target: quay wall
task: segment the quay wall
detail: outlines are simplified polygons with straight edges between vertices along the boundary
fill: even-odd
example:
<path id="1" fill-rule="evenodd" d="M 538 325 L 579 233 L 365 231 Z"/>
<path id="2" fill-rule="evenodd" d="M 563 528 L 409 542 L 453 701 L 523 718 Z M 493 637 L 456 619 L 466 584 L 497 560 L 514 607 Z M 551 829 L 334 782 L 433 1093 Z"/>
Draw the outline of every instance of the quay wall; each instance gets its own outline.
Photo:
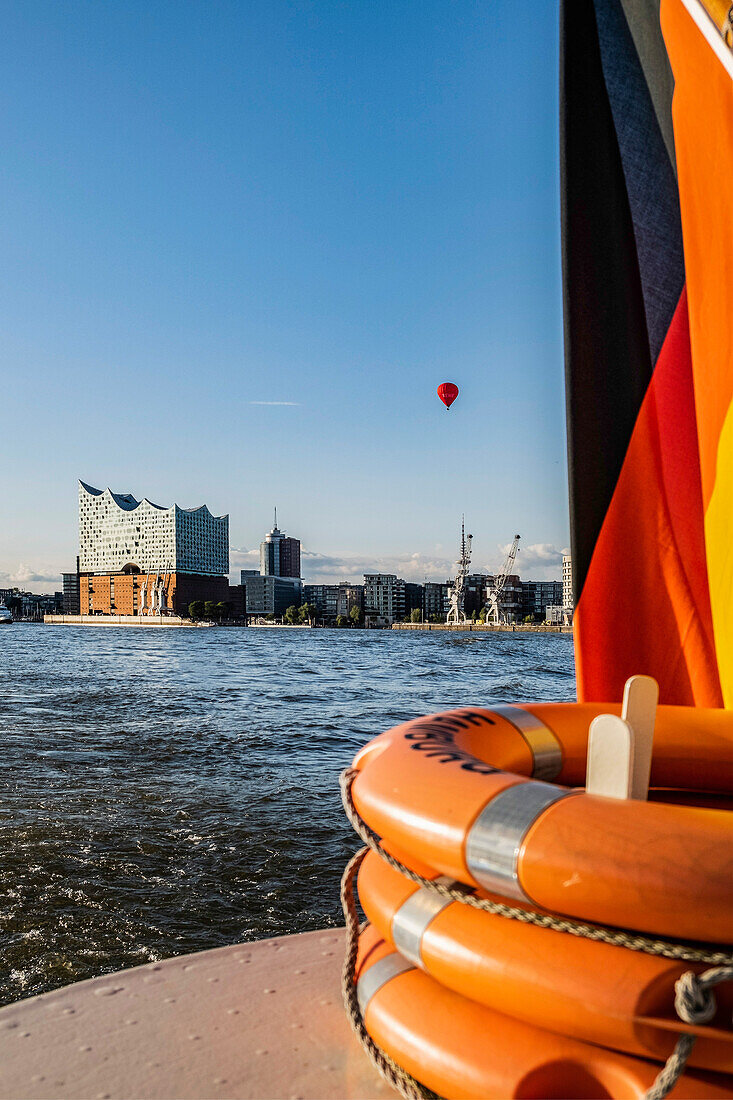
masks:
<path id="1" fill-rule="evenodd" d="M 572 626 L 520 624 L 489 624 L 469 622 L 462 624 L 430 623 L 396 623 L 392 625 L 391 630 L 446 631 L 471 632 L 492 632 L 572 634 Z"/>
<path id="2" fill-rule="evenodd" d="M 51 614 L 45 614 L 44 623 L 68 625 L 114 626 L 135 627 L 208 627 L 214 624 L 207 622 L 196 622 L 176 616 L 92 615 Z"/>

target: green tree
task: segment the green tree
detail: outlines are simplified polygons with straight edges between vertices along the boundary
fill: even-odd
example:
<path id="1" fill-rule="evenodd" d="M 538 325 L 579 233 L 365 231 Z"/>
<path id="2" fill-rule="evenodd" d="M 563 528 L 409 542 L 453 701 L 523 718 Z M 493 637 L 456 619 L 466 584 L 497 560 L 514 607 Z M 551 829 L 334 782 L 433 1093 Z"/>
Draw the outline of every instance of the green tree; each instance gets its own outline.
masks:
<path id="1" fill-rule="evenodd" d="M 217 615 L 217 605 L 215 601 L 207 600 L 204 606 L 204 615 L 207 620 L 212 621 L 216 619 Z"/>
<path id="2" fill-rule="evenodd" d="M 476 622 L 478 617 L 476 611 L 474 610 L 471 615 L 471 620 L 472 622 Z"/>
<path id="3" fill-rule="evenodd" d="M 284 621 L 291 625 L 295 625 L 299 620 L 299 608 L 295 605 L 290 605 L 284 613 Z"/>
<path id="4" fill-rule="evenodd" d="M 219 601 L 216 605 L 216 610 L 218 621 L 229 619 L 231 615 L 232 604 L 228 601 Z"/>
<path id="5" fill-rule="evenodd" d="M 361 626 L 363 619 L 363 613 L 361 608 L 355 605 L 349 610 L 349 618 L 351 621 L 352 625 L 357 627 Z"/>
<path id="6" fill-rule="evenodd" d="M 195 621 L 203 618 L 205 613 L 205 603 L 199 599 L 188 604 L 188 613 L 190 618 Z"/>
<path id="7" fill-rule="evenodd" d="M 317 608 L 313 604 L 304 603 L 299 610 L 299 621 L 302 623 L 308 623 L 312 624 L 315 620 L 317 616 Z"/>
<path id="8" fill-rule="evenodd" d="M 479 621 L 483 623 L 487 622 L 487 610 L 484 606 L 479 613 Z"/>
<path id="9" fill-rule="evenodd" d="M 420 608 L 413 608 L 410 613 L 409 621 L 413 623 L 417 623 L 421 622 L 422 615 Z"/>
<path id="10" fill-rule="evenodd" d="M 526 624 L 530 624 L 534 623 L 534 616 L 533 614 L 529 614 L 524 617 L 523 622 Z"/>
<path id="11" fill-rule="evenodd" d="M 342 615 L 338 615 L 336 618 L 335 624 L 337 628 L 345 628 L 348 624 L 348 619 Z"/>

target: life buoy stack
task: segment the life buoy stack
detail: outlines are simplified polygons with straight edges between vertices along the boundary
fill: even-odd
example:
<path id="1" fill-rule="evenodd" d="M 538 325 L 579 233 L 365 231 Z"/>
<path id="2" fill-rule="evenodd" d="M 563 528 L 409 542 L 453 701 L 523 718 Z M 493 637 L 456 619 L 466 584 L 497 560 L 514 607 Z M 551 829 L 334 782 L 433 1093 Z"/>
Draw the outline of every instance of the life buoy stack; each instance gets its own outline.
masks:
<path id="1" fill-rule="evenodd" d="M 733 772 L 733 712 L 664 706 L 657 708 L 648 800 L 605 797 L 585 790 L 589 725 L 599 714 L 620 714 L 620 707 L 601 704 L 523 704 L 457 710 L 404 723 L 379 736 L 358 753 L 344 780 L 346 811 L 371 850 L 359 856 L 358 896 L 367 919 L 351 974 L 358 1021 L 374 1047 L 419 1084 L 443 1097 L 642 1097 L 665 1095 L 670 1081 L 654 1084 L 664 1063 L 676 1053 L 673 1097 L 733 1097 L 733 1047 L 731 982 L 733 955 L 726 947 L 733 932 L 733 817 L 727 808 Z M 702 1002 L 694 1009 L 684 1008 L 686 998 Z"/>

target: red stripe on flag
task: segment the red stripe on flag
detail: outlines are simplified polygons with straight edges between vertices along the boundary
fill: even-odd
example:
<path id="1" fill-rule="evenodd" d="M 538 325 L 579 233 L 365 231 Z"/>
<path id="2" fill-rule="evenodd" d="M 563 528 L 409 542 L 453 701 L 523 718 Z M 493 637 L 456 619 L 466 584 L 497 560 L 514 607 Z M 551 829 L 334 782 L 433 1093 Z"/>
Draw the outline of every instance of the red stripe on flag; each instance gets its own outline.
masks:
<path id="1" fill-rule="evenodd" d="M 634 428 L 620 475 L 593 554 L 574 621 L 578 693 L 580 701 L 620 700 L 626 678 L 637 673 L 654 676 L 659 682 L 661 703 L 715 707 L 723 705 L 716 661 L 707 578 L 699 452 L 696 427 L 686 292 L 683 290 Z"/>

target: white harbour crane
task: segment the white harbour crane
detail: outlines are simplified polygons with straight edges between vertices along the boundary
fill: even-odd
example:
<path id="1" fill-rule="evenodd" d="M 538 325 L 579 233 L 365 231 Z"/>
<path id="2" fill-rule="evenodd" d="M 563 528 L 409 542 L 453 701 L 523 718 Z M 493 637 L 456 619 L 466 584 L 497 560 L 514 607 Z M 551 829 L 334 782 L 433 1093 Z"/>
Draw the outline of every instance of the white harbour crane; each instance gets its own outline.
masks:
<path id="1" fill-rule="evenodd" d="M 501 570 L 496 576 L 493 585 L 487 592 L 486 621 L 490 621 L 497 625 L 502 621 L 506 621 L 506 617 L 500 613 L 500 601 L 508 578 L 512 573 L 519 548 L 520 535 L 516 534 Z"/>
<path id="2" fill-rule="evenodd" d="M 465 581 L 469 571 L 471 559 L 471 547 L 473 535 L 465 535 L 465 517 L 462 516 L 460 557 L 456 563 L 458 567 L 456 578 L 450 590 L 450 607 L 446 619 L 447 624 L 458 624 L 467 622 L 464 606 L 465 596 Z"/>

